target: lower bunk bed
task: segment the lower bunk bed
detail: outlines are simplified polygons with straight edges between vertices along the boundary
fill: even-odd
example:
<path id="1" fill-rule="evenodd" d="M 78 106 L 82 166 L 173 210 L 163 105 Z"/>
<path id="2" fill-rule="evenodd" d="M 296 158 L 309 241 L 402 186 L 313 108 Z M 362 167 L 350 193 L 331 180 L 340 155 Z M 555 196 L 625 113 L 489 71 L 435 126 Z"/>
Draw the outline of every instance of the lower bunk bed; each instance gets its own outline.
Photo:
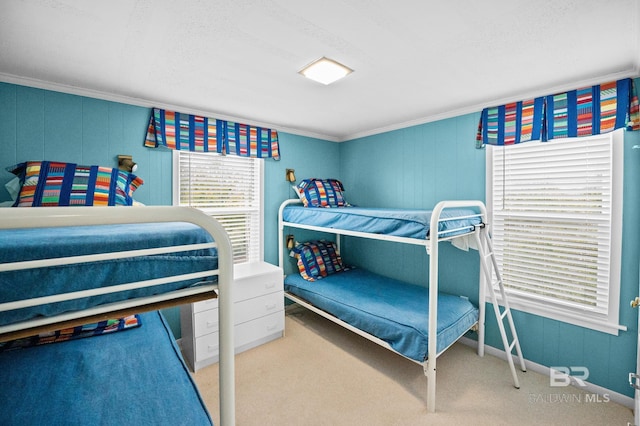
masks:
<path id="1" fill-rule="evenodd" d="M 186 367 L 169 328 L 158 309 L 219 297 L 220 351 L 220 418 L 223 426 L 235 424 L 232 288 L 233 275 L 231 246 L 227 235 L 217 221 L 194 209 L 178 207 L 117 208 L 111 207 L 50 207 L 44 208 L 0 208 L 0 341 L 1 398 L 4 424 L 172 424 L 206 425 L 212 422 Z"/>
<path id="2" fill-rule="evenodd" d="M 526 370 L 505 294 L 502 294 L 503 311 L 498 306 L 493 285 L 489 285 L 493 271 L 499 275 L 488 237 L 486 208 L 481 201 L 442 201 L 432 210 L 371 209 L 356 207 L 313 208 L 299 206 L 299 200 L 286 200 L 279 209 L 280 266 L 284 268 L 284 253 L 291 251 L 290 256 L 297 258 L 297 267 L 300 273 L 288 273 L 284 281 L 287 298 L 356 333 L 421 365 L 427 378 L 427 411 L 435 412 L 436 376 L 436 359 L 471 329 L 478 331 L 478 355 L 484 355 L 485 291 L 489 291 L 492 298 L 515 387 L 520 388 L 511 354 L 514 348 L 519 356 L 522 371 Z M 379 275 L 360 268 L 351 268 L 344 266 L 339 252 L 343 236 L 375 239 L 424 246 L 429 257 L 428 287 L 411 284 Z M 474 306 L 466 297 L 440 292 L 439 285 L 447 281 L 438 276 L 439 243 L 443 241 L 450 241 L 461 249 L 476 248 L 480 252 L 481 270 L 478 288 L 478 306 Z M 335 243 L 325 240 L 297 243 L 293 235 L 285 234 L 295 228 L 332 234 L 336 236 Z M 508 341 L 503 322 L 504 317 L 508 319 L 512 341 Z"/>
<path id="3" fill-rule="evenodd" d="M 420 363 L 427 360 L 429 335 L 428 325 L 429 309 L 429 290 L 425 287 L 411 284 L 372 273 L 366 270 L 357 268 L 331 275 L 312 283 L 297 274 L 288 275 L 285 281 L 285 289 L 287 297 L 307 307 L 311 306 L 326 312 L 347 323 L 356 329 L 377 337 L 386 346 L 409 359 Z M 463 297 L 440 292 L 438 296 L 437 354 L 439 355 L 478 323 L 479 309 Z"/>
<path id="4" fill-rule="evenodd" d="M 79 425 L 140 425 L 147 424 L 162 425 L 211 425 L 212 421 L 196 387 L 183 361 L 170 329 L 159 310 L 138 315 L 139 326 L 103 335 L 13 349 L 0 354 L 0 369 L 3 378 L 0 390 L 3 412 L 2 424 L 21 425 L 54 424 Z"/>

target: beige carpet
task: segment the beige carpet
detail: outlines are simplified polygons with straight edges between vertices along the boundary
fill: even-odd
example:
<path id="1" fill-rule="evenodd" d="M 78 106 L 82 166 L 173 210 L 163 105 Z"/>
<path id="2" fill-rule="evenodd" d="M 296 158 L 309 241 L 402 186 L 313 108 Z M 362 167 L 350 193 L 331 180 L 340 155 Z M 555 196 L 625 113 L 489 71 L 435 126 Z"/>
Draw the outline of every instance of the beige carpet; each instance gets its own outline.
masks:
<path id="1" fill-rule="evenodd" d="M 572 387 L 549 387 L 549 377 L 533 372 L 519 372 L 521 389 L 514 388 L 507 363 L 493 356 L 478 357 L 473 348 L 457 343 L 438 359 L 437 374 L 436 413 L 426 413 L 426 379 L 420 366 L 330 322 L 302 308 L 295 308 L 287 312 L 285 337 L 237 355 L 236 360 L 236 419 L 239 426 L 262 425 L 506 425 L 612 425 L 625 426 L 634 419 L 630 409 L 594 396 Z M 218 364 L 199 370 L 194 376 L 205 401 L 218 426 Z"/>

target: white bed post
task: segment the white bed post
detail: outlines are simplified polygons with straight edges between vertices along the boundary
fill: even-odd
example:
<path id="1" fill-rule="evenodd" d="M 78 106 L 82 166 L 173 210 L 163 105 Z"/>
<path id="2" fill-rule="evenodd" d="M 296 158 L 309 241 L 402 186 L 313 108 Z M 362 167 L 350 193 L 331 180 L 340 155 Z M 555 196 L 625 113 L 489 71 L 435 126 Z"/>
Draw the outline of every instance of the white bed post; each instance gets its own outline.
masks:
<path id="1" fill-rule="evenodd" d="M 227 239 L 227 244 L 219 244 L 219 235 L 216 240 L 220 254 L 219 259 L 225 259 L 218 266 L 220 272 L 218 285 L 219 297 L 219 350 L 219 369 L 220 421 L 222 426 L 235 426 L 235 375 L 234 358 L 235 354 L 234 333 L 234 323 L 232 311 L 233 307 L 233 255 L 230 244 Z"/>
<path id="2" fill-rule="evenodd" d="M 480 357 L 484 356 L 485 344 L 485 336 L 486 294 L 487 286 L 492 284 L 487 280 L 483 271 L 483 264 L 486 260 L 482 258 L 482 253 L 486 253 L 486 238 L 476 238 L 476 240 L 485 245 L 483 251 L 479 246 L 478 250 L 480 266 L 478 306 L 479 310 L 478 329 L 478 345 L 477 352 Z M 480 233 L 476 236 L 483 237 L 482 233 L 489 233 L 489 226 L 486 208 L 483 206 L 479 206 L 482 216 L 482 222 L 485 226 L 473 232 Z"/>
<path id="3" fill-rule="evenodd" d="M 427 408 L 428 412 L 435 412 L 436 388 L 436 370 L 437 348 L 437 325 L 438 303 L 438 251 L 439 247 L 438 236 L 438 225 L 441 212 L 445 205 L 442 202 L 437 204 L 432 213 L 430 224 L 430 230 L 432 230 L 427 247 L 427 252 L 429 256 L 429 325 L 428 358 L 425 367 L 425 374 L 427 377 Z"/>
<path id="4" fill-rule="evenodd" d="M 284 243 L 284 228 L 282 216 L 282 212 L 283 206 L 281 205 L 279 214 L 278 215 L 278 266 L 284 270 L 284 248 L 285 250 Z"/>
<path id="5" fill-rule="evenodd" d="M 185 216 L 173 220 L 180 220 L 189 221 L 200 226 L 212 235 L 216 243 L 219 254 L 218 259 L 218 267 L 219 273 L 218 277 L 219 337 L 219 400 L 220 420 L 221 426 L 235 426 L 235 349 L 233 307 L 233 286 L 234 280 L 233 253 L 231 244 L 228 235 L 220 224 L 200 211 L 192 208 L 182 207 Z M 163 211 L 172 212 L 168 208 Z"/>

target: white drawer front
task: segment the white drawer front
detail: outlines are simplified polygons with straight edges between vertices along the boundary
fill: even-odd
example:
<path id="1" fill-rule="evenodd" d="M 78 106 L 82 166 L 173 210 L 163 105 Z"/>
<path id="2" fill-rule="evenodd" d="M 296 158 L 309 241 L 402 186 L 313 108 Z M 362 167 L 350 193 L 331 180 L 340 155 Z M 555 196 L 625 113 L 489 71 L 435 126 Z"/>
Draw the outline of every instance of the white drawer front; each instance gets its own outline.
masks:
<path id="1" fill-rule="evenodd" d="M 279 311 L 283 311 L 284 307 L 284 293 L 280 291 L 271 294 L 242 301 L 235 304 L 235 310 L 234 314 L 235 318 L 234 322 L 236 325 L 262 317 Z"/>
<path id="2" fill-rule="evenodd" d="M 219 334 L 216 332 L 206 335 L 205 335 L 196 339 L 196 351 L 195 363 L 218 355 L 219 351 Z"/>
<path id="3" fill-rule="evenodd" d="M 199 337 L 206 334 L 218 331 L 218 309 L 212 309 L 205 311 L 196 313 L 194 316 L 194 331 L 195 337 Z"/>
<path id="4" fill-rule="evenodd" d="M 275 333 L 282 332 L 284 329 L 284 312 L 278 312 L 261 318 L 246 322 L 235 327 L 235 347 L 242 346 Z"/>
<path id="5" fill-rule="evenodd" d="M 242 301 L 248 299 L 283 290 L 283 279 L 281 271 L 276 271 L 276 272 L 259 275 L 236 280 L 234 288 L 235 295 L 234 296 L 235 301 Z"/>
<path id="6" fill-rule="evenodd" d="M 215 298 L 214 299 L 210 299 L 198 302 L 193 303 L 193 310 L 195 313 L 200 312 L 211 309 L 217 308 L 218 306 L 218 300 L 219 299 Z"/>

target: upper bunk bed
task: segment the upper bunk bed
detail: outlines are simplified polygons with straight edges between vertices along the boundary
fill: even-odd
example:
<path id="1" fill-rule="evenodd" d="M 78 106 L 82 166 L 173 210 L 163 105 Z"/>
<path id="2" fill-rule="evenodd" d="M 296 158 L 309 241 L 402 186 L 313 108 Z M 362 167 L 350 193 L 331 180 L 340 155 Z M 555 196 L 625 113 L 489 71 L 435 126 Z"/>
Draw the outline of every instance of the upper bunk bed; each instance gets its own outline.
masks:
<path id="1" fill-rule="evenodd" d="M 195 209 L 180 207 L 149 207 L 64 207 L 0 208 L 0 337 L 0 365 L 3 371 L 3 383 L 20 384 L 21 392 L 12 392 L 13 386 L 3 386 L 0 396 L 10 410 L 3 415 L 21 424 L 59 420 L 79 424 L 106 424 L 138 423 L 211 424 L 211 420 L 169 329 L 158 309 L 219 297 L 220 379 L 220 418 L 223 425 L 235 424 L 233 317 L 233 261 L 229 237 L 217 221 Z M 101 402 L 87 406 L 83 402 Z M 110 409 L 96 409 L 103 404 Z"/>
<path id="2" fill-rule="evenodd" d="M 487 256 L 487 210 L 481 201 L 441 201 L 432 210 L 364 208 L 349 206 L 340 195 L 341 183 L 331 180 L 322 183 L 335 192 L 332 205 L 321 205 L 318 200 L 328 200 L 326 196 L 301 194 L 300 199 L 284 200 L 279 209 L 279 263 L 284 268 L 284 254 L 289 250 L 296 259 L 300 274 L 292 273 L 285 277 L 285 297 L 372 341 L 422 365 L 427 377 L 427 409 L 435 412 L 436 358 L 472 328 L 478 331 L 478 355 L 484 354 L 485 289 L 490 288 L 495 300 L 493 286 L 487 286 L 485 282 L 491 282 L 491 268 L 497 269 L 492 255 Z M 428 287 L 411 284 L 342 264 L 340 253 L 341 236 L 365 238 L 424 246 L 429 256 Z M 474 306 L 467 298 L 440 292 L 440 278 L 438 268 L 439 243 L 443 241 L 450 241 L 459 248 L 479 248 L 482 268 L 478 290 L 479 307 Z M 285 237 L 285 229 L 292 228 L 334 234 L 338 237 L 334 247 L 332 242 L 320 241 L 291 243 L 292 236 Z M 502 321 L 498 321 L 506 350 L 516 347 L 523 370 L 525 369 L 516 336 L 512 343 L 507 343 Z M 501 318 L 508 317 L 513 335 L 516 334 L 507 305 Z M 510 360 L 515 387 L 519 387 L 517 376 Z"/>

